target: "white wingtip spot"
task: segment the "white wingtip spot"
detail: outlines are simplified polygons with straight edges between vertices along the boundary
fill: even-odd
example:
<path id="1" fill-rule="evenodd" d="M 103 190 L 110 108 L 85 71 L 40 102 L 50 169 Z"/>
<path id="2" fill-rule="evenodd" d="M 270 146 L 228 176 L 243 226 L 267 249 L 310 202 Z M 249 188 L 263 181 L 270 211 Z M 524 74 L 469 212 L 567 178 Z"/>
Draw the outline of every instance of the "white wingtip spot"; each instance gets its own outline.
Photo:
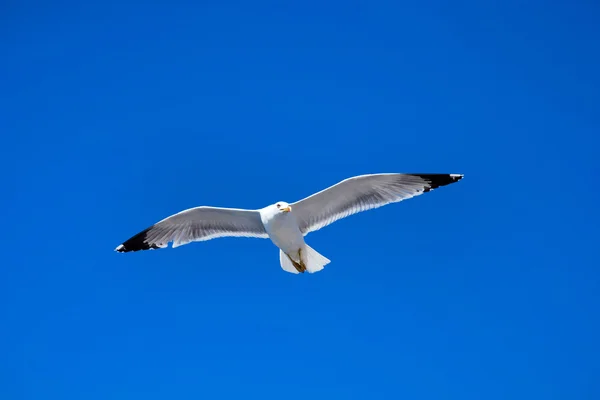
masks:
<path id="1" fill-rule="evenodd" d="M 450 174 L 450 177 L 455 178 L 453 179 L 461 178 L 465 175 L 462 174 Z"/>
<path id="2" fill-rule="evenodd" d="M 120 251 L 125 248 L 124 247 L 122 244 L 120 245 L 114 249 L 116 250 L 114 251 Z"/>

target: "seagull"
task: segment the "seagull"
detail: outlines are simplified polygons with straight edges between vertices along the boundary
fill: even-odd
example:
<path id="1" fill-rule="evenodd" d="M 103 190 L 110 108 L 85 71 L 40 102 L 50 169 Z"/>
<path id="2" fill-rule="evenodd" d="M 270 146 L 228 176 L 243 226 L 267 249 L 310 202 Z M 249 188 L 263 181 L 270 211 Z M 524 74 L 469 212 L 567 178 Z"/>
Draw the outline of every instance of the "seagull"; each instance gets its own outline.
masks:
<path id="1" fill-rule="evenodd" d="M 443 186 L 457 182 L 463 178 L 464 174 L 427 174 L 381 173 L 355 176 L 347 179 L 294 203 L 280 201 L 260 209 L 245 209 L 202 206 L 187 209 L 166 218 L 131 237 L 116 248 L 116 252 L 132 252 L 151 249 L 166 248 L 171 241 L 173 248 L 193 242 L 208 240 L 221 237 L 245 237 L 269 239 L 279 250 L 280 266 L 284 271 L 295 274 L 307 272 L 312 273 L 320 271 L 331 261 L 313 249 L 303 239 L 308 233 L 316 231 L 338 220 L 354 214 L 411 198 Z"/>

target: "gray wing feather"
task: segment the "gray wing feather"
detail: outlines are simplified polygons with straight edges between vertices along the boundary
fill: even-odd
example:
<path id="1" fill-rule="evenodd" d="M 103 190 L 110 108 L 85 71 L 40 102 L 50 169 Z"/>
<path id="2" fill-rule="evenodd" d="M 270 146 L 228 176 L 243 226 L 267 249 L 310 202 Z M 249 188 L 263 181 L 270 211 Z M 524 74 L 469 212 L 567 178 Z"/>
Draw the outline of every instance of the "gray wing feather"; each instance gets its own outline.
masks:
<path id="1" fill-rule="evenodd" d="M 258 210 L 250 210 L 201 206 L 185 210 L 164 219 L 132 237 L 116 248 L 116 251 L 124 252 L 162 248 L 167 247 L 169 242 L 173 242 L 173 248 L 196 241 L 203 241 L 221 237 L 245 237 L 268 238 Z"/>
<path id="2" fill-rule="evenodd" d="M 362 175 L 346 179 L 330 187 L 297 202 L 291 205 L 293 212 L 297 219 L 301 231 L 304 235 L 322 228 L 340 219 L 354 214 L 411 198 L 441 186 L 456 182 L 463 178 L 462 174 L 412 174 L 386 173 L 378 174 Z"/>

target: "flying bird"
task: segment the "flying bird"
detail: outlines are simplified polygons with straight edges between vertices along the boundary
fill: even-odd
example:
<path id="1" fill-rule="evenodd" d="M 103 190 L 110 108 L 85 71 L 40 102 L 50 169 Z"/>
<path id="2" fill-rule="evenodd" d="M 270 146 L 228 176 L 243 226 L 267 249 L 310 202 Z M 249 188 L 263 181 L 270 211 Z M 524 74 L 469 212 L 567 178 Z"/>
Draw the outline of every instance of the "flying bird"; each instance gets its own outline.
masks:
<path id="1" fill-rule="evenodd" d="M 323 269 L 331 261 L 306 244 L 304 238 L 307 234 L 320 229 L 338 220 L 354 214 L 411 198 L 440 187 L 457 182 L 463 178 L 463 174 L 420 174 L 383 173 L 356 176 L 349 178 L 292 204 L 281 201 L 256 210 L 202 206 L 191 208 L 167 217 L 135 235 L 118 246 L 114 251 L 125 252 L 164 248 L 171 242 L 173 248 L 193 242 L 209 240 L 220 237 L 240 237 L 269 238 L 279 249 L 280 266 L 285 271 L 296 274 L 305 272 L 314 273 Z"/>

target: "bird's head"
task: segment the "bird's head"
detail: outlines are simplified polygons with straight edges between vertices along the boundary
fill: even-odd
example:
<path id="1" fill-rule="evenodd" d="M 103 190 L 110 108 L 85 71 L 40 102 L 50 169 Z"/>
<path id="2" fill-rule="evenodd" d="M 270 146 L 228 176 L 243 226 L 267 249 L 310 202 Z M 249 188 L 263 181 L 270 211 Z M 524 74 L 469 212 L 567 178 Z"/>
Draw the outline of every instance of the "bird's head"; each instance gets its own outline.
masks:
<path id="1" fill-rule="evenodd" d="M 282 201 L 279 201 L 274 205 L 277 210 L 282 213 L 287 213 L 291 211 L 293 211 L 292 210 L 291 206 L 287 203 Z"/>

